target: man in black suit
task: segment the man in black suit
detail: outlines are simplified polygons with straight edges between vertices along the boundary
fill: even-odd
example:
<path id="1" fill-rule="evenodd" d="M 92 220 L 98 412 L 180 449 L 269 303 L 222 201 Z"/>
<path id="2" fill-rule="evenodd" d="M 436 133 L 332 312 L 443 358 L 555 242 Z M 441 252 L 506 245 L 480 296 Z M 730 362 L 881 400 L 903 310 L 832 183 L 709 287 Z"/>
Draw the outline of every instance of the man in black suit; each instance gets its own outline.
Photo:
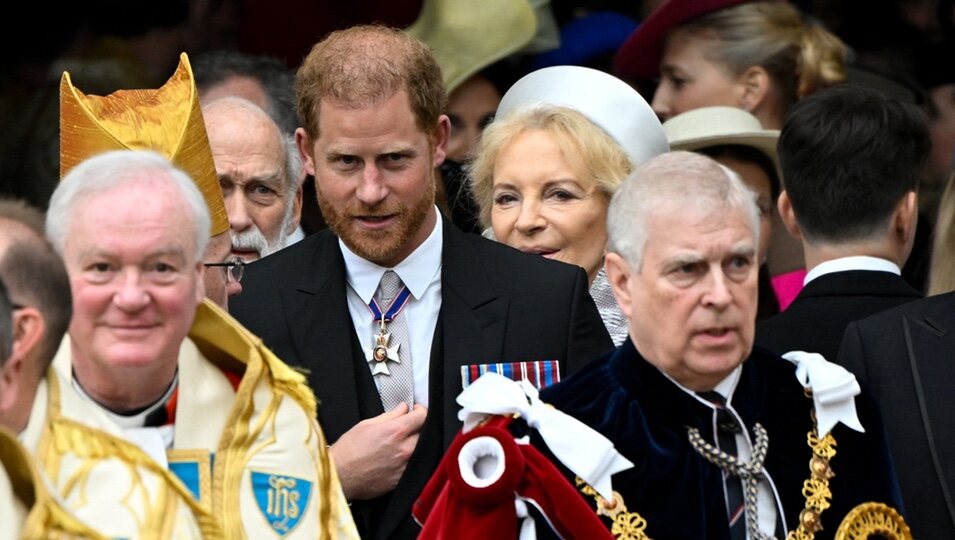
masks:
<path id="1" fill-rule="evenodd" d="M 955 292 L 915 301 L 850 324 L 839 352 L 838 361 L 856 374 L 862 384 L 880 404 L 889 445 L 906 509 L 906 515 L 915 539 L 955 539 L 955 464 L 951 461 L 955 451 L 955 417 L 951 412 L 955 406 L 951 383 L 955 376 L 955 365 L 952 361 L 955 343 Z"/>
<path id="2" fill-rule="evenodd" d="M 460 425 L 454 400 L 468 374 L 480 370 L 479 364 L 509 363 L 544 376 L 556 369 L 566 375 L 613 347 L 587 290 L 584 270 L 526 254 L 457 230 L 436 210 L 434 169 L 444 160 L 450 125 L 443 111 L 446 99 L 440 71 L 426 46 L 394 29 L 366 25 L 334 33 L 315 46 L 299 70 L 295 87 L 304 127 L 295 134 L 308 173 L 315 175 L 319 204 L 330 229 L 247 267 L 242 296 L 231 312 L 288 363 L 305 367 L 320 404 L 320 419 L 332 445 L 331 451 L 362 538 L 414 538 L 419 530 L 409 510 Z M 377 306 L 379 285 L 393 272 L 406 288 L 396 296 L 407 301 L 405 308 L 391 317 L 387 299 Z M 406 375 L 414 381 L 407 399 L 393 406 L 393 392 Z"/>
<path id="3" fill-rule="evenodd" d="M 899 271 L 910 253 L 916 227 L 918 179 L 931 147 L 925 119 L 915 107 L 884 96 L 874 90 L 852 85 L 842 85 L 818 92 L 796 104 L 780 134 L 778 149 L 785 187 L 777 204 L 788 231 L 802 241 L 808 272 L 803 290 L 785 311 L 757 325 L 756 343 L 781 355 L 793 349 L 819 353 L 834 361 L 847 323 L 918 298 L 920 294 L 903 280 Z"/>

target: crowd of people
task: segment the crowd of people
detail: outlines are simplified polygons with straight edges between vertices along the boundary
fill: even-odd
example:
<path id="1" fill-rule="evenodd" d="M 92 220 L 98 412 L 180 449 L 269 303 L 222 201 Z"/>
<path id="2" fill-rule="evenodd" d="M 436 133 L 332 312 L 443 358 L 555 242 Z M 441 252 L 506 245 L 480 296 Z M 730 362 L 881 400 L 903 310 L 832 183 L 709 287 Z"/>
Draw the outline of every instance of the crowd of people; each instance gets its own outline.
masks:
<path id="1" fill-rule="evenodd" d="M 930 205 L 920 198 L 951 176 L 955 144 L 945 136 L 947 78 L 935 75 L 925 87 L 878 72 L 875 49 L 858 49 L 830 11 L 811 18 L 798 3 L 763 0 L 662 0 L 634 24 L 616 13 L 558 28 L 553 12 L 524 0 L 508 0 L 489 12 L 451 0 L 425 0 L 419 20 L 407 28 L 360 23 L 322 35 L 294 71 L 272 58 L 229 51 L 180 55 L 166 82 L 98 90 L 66 70 L 58 74 L 58 179 L 2 178 L 0 186 L 29 183 L 0 196 L 0 538 L 368 538 L 669 538 L 737 540 L 839 538 L 945 539 L 955 536 L 954 424 L 947 413 L 955 306 L 952 181 Z"/>

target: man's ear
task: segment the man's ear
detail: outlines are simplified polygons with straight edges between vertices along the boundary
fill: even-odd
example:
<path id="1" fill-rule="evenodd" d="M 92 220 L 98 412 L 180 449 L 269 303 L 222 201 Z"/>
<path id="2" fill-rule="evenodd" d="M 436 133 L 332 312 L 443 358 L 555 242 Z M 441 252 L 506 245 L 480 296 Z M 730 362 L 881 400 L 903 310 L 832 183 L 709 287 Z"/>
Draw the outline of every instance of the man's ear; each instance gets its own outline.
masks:
<path id="1" fill-rule="evenodd" d="M 798 240 L 802 240 L 802 234 L 794 213 L 791 202 L 786 191 L 784 189 L 778 198 L 777 205 L 780 217 L 785 227 L 791 236 Z"/>
<path id="2" fill-rule="evenodd" d="M 893 214 L 892 223 L 893 227 L 901 242 L 905 245 L 914 238 L 918 217 L 918 206 L 917 193 L 914 191 L 909 191 L 903 197 L 897 204 Z"/>
<path id="3" fill-rule="evenodd" d="M 449 117 L 443 114 L 439 116 L 437 124 L 434 131 L 432 167 L 436 168 L 443 163 L 447 155 L 447 147 L 450 136 L 451 127 Z"/>
<path id="4" fill-rule="evenodd" d="M 632 317 L 632 299 L 630 294 L 629 283 L 631 276 L 631 269 L 628 263 L 620 254 L 613 252 L 608 252 L 605 257 L 605 269 L 609 283 L 611 284 L 614 295 L 621 310 L 628 319 Z"/>
<path id="5" fill-rule="evenodd" d="M 288 235 L 292 234 L 298 226 L 301 220 L 303 197 L 303 187 L 300 185 L 295 194 L 292 210 L 292 214 L 285 232 Z"/>
<path id="6" fill-rule="evenodd" d="M 13 344 L 11 358 L 26 358 L 37 348 L 45 333 L 45 322 L 39 310 L 33 307 L 25 307 L 14 311 L 13 318 L 14 329 Z"/>
<path id="7" fill-rule="evenodd" d="M 303 169 L 306 174 L 315 176 L 315 164 L 313 155 L 314 145 L 307 133 L 303 127 L 298 127 L 295 132 L 295 141 L 302 159 Z"/>
<path id="8" fill-rule="evenodd" d="M 739 107 L 755 115 L 755 111 L 765 102 L 769 92 L 771 80 L 767 71 L 761 66 L 751 66 L 740 75 L 738 82 L 740 90 L 739 103 Z"/>
<path id="9" fill-rule="evenodd" d="M 27 362 L 31 355 L 40 345 L 45 332 L 45 323 L 39 311 L 32 307 L 25 307 L 14 311 L 13 324 L 14 331 L 11 355 L 5 361 L 0 369 L 0 411 L 10 411 L 15 407 L 18 401 L 18 393 L 21 386 L 28 383 L 24 381 L 24 370 L 28 368 Z"/>
<path id="10" fill-rule="evenodd" d="M 891 219 L 889 233 L 894 235 L 895 244 L 898 248 L 896 263 L 899 267 L 904 266 L 910 255 L 914 244 L 919 219 L 919 213 L 917 192 L 913 190 L 905 194 L 896 206 Z"/>

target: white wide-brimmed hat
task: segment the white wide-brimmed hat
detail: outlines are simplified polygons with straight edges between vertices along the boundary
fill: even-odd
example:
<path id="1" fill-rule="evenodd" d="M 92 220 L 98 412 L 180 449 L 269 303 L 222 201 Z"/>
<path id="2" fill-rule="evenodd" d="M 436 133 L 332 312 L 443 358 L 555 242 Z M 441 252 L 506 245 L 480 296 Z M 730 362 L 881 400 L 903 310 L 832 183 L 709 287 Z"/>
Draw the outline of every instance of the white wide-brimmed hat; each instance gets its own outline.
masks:
<path id="1" fill-rule="evenodd" d="M 497 110 L 496 118 L 503 119 L 514 111 L 549 105 L 571 108 L 579 112 L 612 137 L 621 147 L 635 166 L 669 150 L 666 136 L 656 115 L 643 97 L 628 84 L 605 72 L 578 66 L 554 66 L 535 71 L 518 80 L 504 95 Z"/>
<path id="2" fill-rule="evenodd" d="M 777 150 L 777 141 L 781 131 L 764 129 L 756 117 L 740 108 L 724 106 L 713 106 L 694 109 L 677 115 L 664 122 L 662 127 L 672 149 L 692 151 L 714 146 L 729 145 L 737 145 L 751 147 L 765 154 L 780 171 Z"/>

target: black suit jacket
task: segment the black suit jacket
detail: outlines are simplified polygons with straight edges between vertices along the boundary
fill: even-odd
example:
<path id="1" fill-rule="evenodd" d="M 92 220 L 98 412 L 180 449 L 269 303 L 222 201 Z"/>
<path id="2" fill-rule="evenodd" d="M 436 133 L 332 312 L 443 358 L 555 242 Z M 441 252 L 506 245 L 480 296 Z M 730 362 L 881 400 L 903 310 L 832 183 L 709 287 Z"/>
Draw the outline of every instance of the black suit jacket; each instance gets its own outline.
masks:
<path id="1" fill-rule="evenodd" d="M 462 389 L 460 367 L 468 364 L 546 360 L 559 360 L 563 376 L 612 349 L 612 343 L 589 294 L 587 276 L 580 268 L 529 255 L 472 234 L 463 233 L 444 220 L 441 285 L 442 302 L 432 348 L 429 382 L 429 412 L 417 446 L 395 492 L 371 501 L 356 501 L 351 507 L 362 538 L 413 538 L 419 532 L 409 513 L 412 505 L 460 426 L 455 399 Z M 384 412 L 350 317 L 346 297 L 346 272 L 337 237 L 329 231 L 323 231 L 247 267 L 241 295 L 230 299 L 230 311 L 287 363 L 308 369 L 310 383 L 320 401 L 319 419 L 331 443 L 361 420 Z"/>
<path id="2" fill-rule="evenodd" d="M 914 539 L 955 539 L 955 435 L 955 394 L 951 388 L 955 377 L 955 292 L 916 301 L 848 325 L 838 361 L 853 372 L 880 404 L 890 447 Z"/>
<path id="3" fill-rule="evenodd" d="M 788 308 L 779 314 L 757 324 L 756 343 L 760 346 L 781 355 L 794 350 L 800 350 L 822 354 L 828 361 L 835 361 L 846 326 L 851 322 L 894 307 L 921 297 L 920 293 L 907 284 L 901 277 L 890 272 L 861 270 L 852 270 L 827 274 L 813 280 L 804 287 Z"/>

